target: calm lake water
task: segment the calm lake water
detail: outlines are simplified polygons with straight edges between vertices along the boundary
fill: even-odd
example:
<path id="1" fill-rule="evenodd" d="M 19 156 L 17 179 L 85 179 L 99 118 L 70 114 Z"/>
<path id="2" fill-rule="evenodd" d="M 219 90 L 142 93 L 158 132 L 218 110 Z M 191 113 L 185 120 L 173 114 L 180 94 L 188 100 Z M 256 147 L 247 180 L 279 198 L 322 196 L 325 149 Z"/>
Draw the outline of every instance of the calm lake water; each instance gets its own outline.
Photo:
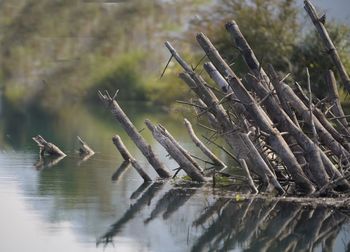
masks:
<path id="1" fill-rule="evenodd" d="M 144 184 L 134 170 L 130 166 L 118 177 L 115 172 L 122 162 L 111 141 L 113 134 L 120 134 L 128 148 L 154 179 L 155 174 L 109 113 L 103 109 L 82 108 L 77 106 L 66 110 L 56 118 L 44 118 L 38 113 L 27 113 L 5 120 L 5 110 L 0 121 L 1 136 L 0 141 L 0 195 L 2 202 L 0 213 L 0 251 L 162 251 L 302 251 L 310 249 L 316 251 L 350 251 L 350 228 L 348 215 L 339 211 L 320 207 L 313 208 L 275 201 L 264 201 L 260 199 L 245 199 L 233 193 L 231 197 L 220 197 L 220 190 L 191 184 L 179 185 L 175 182 Z M 188 138 L 181 121 L 182 115 L 173 117 L 139 104 L 124 104 L 125 109 L 140 130 L 144 127 L 143 120 L 147 118 L 165 125 L 183 145 L 196 155 L 200 155 Z M 69 155 L 55 165 L 56 160 L 46 159 L 39 163 L 37 148 L 30 137 L 39 134 L 56 143 Z M 76 135 L 81 135 L 98 153 L 88 160 L 82 161 L 74 150 L 78 147 Z M 176 164 L 167 158 L 163 149 L 153 141 L 145 129 L 142 133 L 170 169 L 178 168 Z M 219 151 L 215 152 L 227 163 L 225 155 Z"/>

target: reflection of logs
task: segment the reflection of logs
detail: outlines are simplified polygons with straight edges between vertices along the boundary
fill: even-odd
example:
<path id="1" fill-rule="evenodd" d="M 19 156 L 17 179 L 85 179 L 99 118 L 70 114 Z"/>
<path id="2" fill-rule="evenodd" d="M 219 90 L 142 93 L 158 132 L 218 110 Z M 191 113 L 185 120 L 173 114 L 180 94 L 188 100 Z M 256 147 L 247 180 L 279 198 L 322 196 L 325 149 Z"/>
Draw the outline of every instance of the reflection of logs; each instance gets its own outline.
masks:
<path id="1" fill-rule="evenodd" d="M 209 249 L 214 247 L 211 243 L 216 240 L 220 242 L 220 239 L 217 239 L 218 237 L 223 236 L 229 237 L 232 235 L 234 235 L 238 225 L 239 224 L 244 213 L 245 208 L 249 206 L 248 202 L 236 202 L 230 201 L 221 211 L 218 218 L 207 228 L 206 228 L 204 232 L 196 241 L 191 250 L 192 251 L 201 251 L 205 248 L 209 248 Z"/>
<path id="2" fill-rule="evenodd" d="M 127 169 L 129 167 L 130 163 L 129 161 L 123 161 L 122 163 L 113 174 L 112 177 L 112 181 L 115 181 L 116 182 Z"/>
<path id="3" fill-rule="evenodd" d="M 291 203 L 292 204 L 287 204 L 279 202 L 276 206 L 275 211 L 271 215 L 271 219 L 266 223 L 266 227 L 259 232 L 257 234 L 252 240 L 252 242 L 247 250 L 248 251 L 269 251 L 269 248 L 280 235 L 283 231 L 284 232 L 288 225 L 296 216 L 301 206 Z"/>
<path id="4" fill-rule="evenodd" d="M 54 157 L 39 156 L 39 160 L 33 165 L 35 166 L 37 170 L 43 170 L 43 169 L 52 167 L 58 164 L 64 157 L 65 156 L 57 156 L 59 157 L 52 156 Z"/>
<path id="5" fill-rule="evenodd" d="M 145 182 L 139 186 L 131 195 L 130 197 L 131 201 L 133 199 L 137 199 L 144 191 L 146 189 L 150 186 L 150 183 L 149 182 Z"/>
<path id="6" fill-rule="evenodd" d="M 197 240 L 192 247 L 192 251 L 201 251 L 205 250 L 226 251 L 234 249 L 244 244 L 244 251 L 306 251 L 313 250 L 317 245 L 327 243 L 328 252 L 333 250 L 334 241 L 337 236 L 339 229 L 344 222 L 346 218 L 337 211 L 324 207 L 308 208 L 304 208 L 300 205 L 288 202 L 270 202 L 260 199 L 256 199 L 249 202 L 236 203 L 231 201 L 227 204 L 222 200 L 215 203 L 204 212 L 199 219 L 192 224 L 196 226 L 203 223 L 210 218 L 214 219 L 208 227 L 203 227 L 203 233 Z M 222 210 L 217 210 L 214 206 L 223 204 Z"/>
<path id="7" fill-rule="evenodd" d="M 136 202 L 136 203 L 130 206 L 129 208 L 119 220 L 113 224 L 109 230 L 97 241 L 97 245 L 101 243 L 106 243 L 110 242 L 115 235 L 119 233 L 126 223 L 127 223 L 134 218 L 137 213 L 142 210 L 143 207 L 150 203 L 157 193 L 161 190 L 164 185 L 164 183 L 160 182 L 154 182 L 144 193 Z"/>
<path id="8" fill-rule="evenodd" d="M 154 219 L 160 214 L 164 212 L 163 216 L 164 220 L 168 218 L 182 206 L 196 193 L 197 189 L 193 188 L 188 189 L 184 188 L 175 188 L 170 190 L 166 193 L 164 195 L 157 203 L 155 207 L 151 213 L 149 219 L 148 217 L 145 221 L 146 225 L 148 223 Z"/>
<path id="9" fill-rule="evenodd" d="M 221 198 L 220 198 L 212 205 L 205 209 L 198 219 L 196 219 L 193 223 L 194 226 L 199 226 L 205 223 L 208 219 L 212 217 L 213 214 L 218 213 L 221 211 L 230 200 L 229 199 Z"/>

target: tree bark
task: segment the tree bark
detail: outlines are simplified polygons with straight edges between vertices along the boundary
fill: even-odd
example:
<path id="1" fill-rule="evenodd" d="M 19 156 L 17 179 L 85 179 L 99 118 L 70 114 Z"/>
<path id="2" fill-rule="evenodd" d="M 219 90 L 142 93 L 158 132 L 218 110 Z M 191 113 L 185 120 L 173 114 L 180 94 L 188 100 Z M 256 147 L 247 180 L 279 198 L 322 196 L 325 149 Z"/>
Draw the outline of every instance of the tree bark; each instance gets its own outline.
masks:
<path id="1" fill-rule="evenodd" d="M 305 0 L 304 3 L 304 8 L 310 17 L 318 32 L 322 41 L 336 68 L 339 74 L 342 81 L 342 84 L 349 94 L 350 92 L 350 79 L 336 49 L 326 29 L 322 20 L 323 19 L 319 17 L 315 8 L 309 0 Z"/>
<path id="2" fill-rule="evenodd" d="M 143 178 L 144 182 L 149 182 L 153 180 L 150 177 L 139 164 L 136 160 L 129 152 L 125 146 L 121 139 L 118 135 L 117 135 L 112 138 L 113 142 L 125 161 L 129 161 L 141 177 Z"/>

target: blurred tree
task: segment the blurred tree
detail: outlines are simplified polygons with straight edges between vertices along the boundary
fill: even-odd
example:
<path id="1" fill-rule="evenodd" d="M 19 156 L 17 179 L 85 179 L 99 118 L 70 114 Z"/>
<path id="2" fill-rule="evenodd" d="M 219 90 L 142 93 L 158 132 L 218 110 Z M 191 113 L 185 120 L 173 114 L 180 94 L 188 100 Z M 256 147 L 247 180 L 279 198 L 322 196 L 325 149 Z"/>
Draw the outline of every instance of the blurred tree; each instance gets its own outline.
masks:
<path id="1" fill-rule="evenodd" d="M 153 0 L 146 0 L 118 2 L 71 0 L 50 1 L 46 0 L 14 0 L 12 1 L 1 1 L 0 16 L 0 41 L 1 45 L 0 54 L 0 81 L 4 86 L 4 96 L 9 103 L 19 108 L 30 105 L 38 106 L 48 111 L 55 111 L 68 102 L 80 101 L 96 93 L 97 89 L 121 89 L 120 98 L 129 99 L 148 99 L 153 97 L 150 93 L 148 82 L 153 78 L 158 78 L 166 56 L 159 48 L 163 46 L 163 38 L 168 37 L 175 31 L 179 32 L 183 29 L 183 25 L 193 6 L 200 4 L 203 0 L 192 1 L 180 0 L 173 1 Z"/>
<path id="2" fill-rule="evenodd" d="M 219 51 L 228 62 L 233 65 L 233 69 L 240 75 L 245 75 L 248 71 L 243 60 L 224 27 L 226 22 L 233 19 L 238 23 L 243 34 L 254 51 L 259 61 L 264 65 L 271 63 L 278 70 L 284 73 L 293 73 L 293 77 L 302 83 L 305 83 L 305 67 L 309 67 L 312 75 L 312 80 L 315 86 L 314 91 L 319 96 L 324 96 L 327 92 L 324 81 L 324 75 L 327 69 L 333 68 L 331 60 L 325 53 L 322 45 L 312 25 L 308 30 L 302 28 L 301 24 L 303 9 L 297 7 L 296 0 L 218 0 L 209 8 L 200 15 L 192 19 L 191 25 L 189 31 L 195 30 L 204 32 L 212 41 Z M 348 70 L 350 70 L 350 41 L 350 31 L 348 27 L 327 21 L 326 25 L 335 44 Z M 186 37 L 193 37 L 193 35 L 187 33 Z"/>

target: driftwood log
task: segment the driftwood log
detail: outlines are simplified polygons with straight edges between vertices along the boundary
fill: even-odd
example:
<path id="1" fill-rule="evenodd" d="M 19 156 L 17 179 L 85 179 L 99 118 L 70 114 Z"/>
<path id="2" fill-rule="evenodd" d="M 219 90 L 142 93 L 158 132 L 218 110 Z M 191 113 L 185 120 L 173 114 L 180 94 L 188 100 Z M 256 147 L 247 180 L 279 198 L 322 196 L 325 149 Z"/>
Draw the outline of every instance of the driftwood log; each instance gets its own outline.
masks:
<path id="1" fill-rule="evenodd" d="M 179 148 L 179 145 L 174 142 L 170 137 L 169 139 L 169 134 L 164 127 L 159 125 L 155 126 L 148 120 L 146 120 L 145 123 L 148 128 L 152 133 L 154 137 L 167 151 L 171 156 L 173 158 L 192 180 L 200 182 L 205 182 L 206 180 L 204 176 L 198 168 L 198 164 L 194 164 L 196 161 L 189 159 L 189 156 L 184 154 L 183 147 Z"/>
<path id="2" fill-rule="evenodd" d="M 38 135 L 32 138 L 35 142 L 36 142 L 39 147 L 39 150 L 40 156 L 48 155 L 51 156 L 65 156 L 67 155 L 54 144 L 46 141 L 42 136 Z"/>
<path id="3" fill-rule="evenodd" d="M 336 68 L 342 81 L 342 84 L 349 94 L 350 92 L 350 79 L 335 47 L 325 27 L 325 15 L 324 18 L 323 18 L 319 16 L 315 8 L 312 3 L 308 0 L 304 0 L 304 8 L 310 17 L 312 21 L 316 28 L 316 29 L 320 36 L 322 41 Z"/>
<path id="4" fill-rule="evenodd" d="M 141 166 L 136 160 L 130 153 L 125 146 L 121 139 L 118 135 L 117 135 L 112 138 L 113 142 L 125 161 L 130 162 L 133 167 L 134 167 L 138 174 L 142 177 L 145 182 L 149 182 L 152 181 L 151 177 L 147 174 Z"/>
<path id="5" fill-rule="evenodd" d="M 80 155 L 85 156 L 91 156 L 95 154 L 95 152 L 85 143 L 87 142 L 85 142 L 78 136 L 77 135 L 78 142 L 79 140 L 80 146 L 79 151 Z"/>
<path id="6" fill-rule="evenodd" d="M 186 127 L 192 140 L 199 149 L 212 161 L 215 166 L 224 167 L 226 167 L 226 165 L 206 146 L 205 145 L 197 136 L 193 129 L 192 125 L 185 117 L 184 122 Z"/>

